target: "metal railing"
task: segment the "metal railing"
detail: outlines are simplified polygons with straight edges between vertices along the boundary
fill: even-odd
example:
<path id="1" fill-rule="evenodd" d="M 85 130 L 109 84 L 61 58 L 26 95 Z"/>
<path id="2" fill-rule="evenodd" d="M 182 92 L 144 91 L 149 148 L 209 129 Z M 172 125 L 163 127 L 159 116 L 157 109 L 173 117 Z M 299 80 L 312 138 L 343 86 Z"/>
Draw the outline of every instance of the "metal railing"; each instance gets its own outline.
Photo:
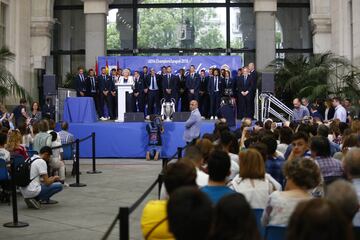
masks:
<path id="1" fill-rule="evenodd" d="M 259 97 L 259 99 L 261 103 L 261 121 L 263 121 L 268 118 L 269 118 L 271 114 L 273 116 L 277 118 L 283 122 L 287 121 L 291 121 L 293 116 L 293 111 L 273 95 L 270 93 L 261 93 Z M 273 107 L 275 107 L 280 110 L 277 110 Z"/>

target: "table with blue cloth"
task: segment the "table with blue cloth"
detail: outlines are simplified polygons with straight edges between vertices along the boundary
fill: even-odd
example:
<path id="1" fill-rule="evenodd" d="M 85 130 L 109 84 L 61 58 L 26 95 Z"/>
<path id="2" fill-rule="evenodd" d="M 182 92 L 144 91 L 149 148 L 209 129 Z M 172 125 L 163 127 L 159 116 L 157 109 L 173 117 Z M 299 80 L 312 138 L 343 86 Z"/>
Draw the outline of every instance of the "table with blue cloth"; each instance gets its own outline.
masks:
<path id="1" fill-rule="evenodd" d="M 64 106 L 63 121 L 65 121 L 71 123 L 93 123 L 97 121 L 96 110 L 93 98 L 89 97 L 69 97 L 65 99 Z"/>

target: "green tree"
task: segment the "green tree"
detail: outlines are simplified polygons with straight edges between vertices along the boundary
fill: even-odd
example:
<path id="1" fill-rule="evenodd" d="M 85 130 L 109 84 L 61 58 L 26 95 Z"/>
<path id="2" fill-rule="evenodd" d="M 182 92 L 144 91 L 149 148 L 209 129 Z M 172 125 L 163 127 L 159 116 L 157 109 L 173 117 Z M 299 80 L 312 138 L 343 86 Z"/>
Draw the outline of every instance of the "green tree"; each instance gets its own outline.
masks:
<path id="1" fill-rule="evenodd" d="M 120 49 L 120 34 L 117 30 L 116 27 L 116 23 L 109 23 L 107 26 L 107 49 Z"/>
<path id="2" fill-rule="evenodd" d="M 6 62 L 14 60 L 15 56 L 7 47 L 2 47 L 0 50 L 0 101 L 3 102 L 5 97 L 12 95 L 18 97 L 26 98 L 31 103 L 32 99 L 26 90 L 18 84 L 16 80 L 12 74 L 7 70 L 6 66 Z"/>

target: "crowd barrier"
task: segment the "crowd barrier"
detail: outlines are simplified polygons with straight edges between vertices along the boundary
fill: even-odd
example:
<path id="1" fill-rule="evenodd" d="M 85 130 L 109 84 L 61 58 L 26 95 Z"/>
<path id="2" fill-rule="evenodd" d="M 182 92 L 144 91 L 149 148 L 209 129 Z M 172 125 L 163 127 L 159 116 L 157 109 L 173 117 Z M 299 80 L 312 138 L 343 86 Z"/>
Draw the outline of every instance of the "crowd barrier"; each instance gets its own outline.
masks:
<path id="1" fill-rule="evenodd" d="M 80 163 L 79 165 L 80 159 L 79 160 L 80 152 L 80 143 L 85 141 L 91 138 L 92 140 L 92 170 L 86 172 L 89 174 L 101 173 L 101 171 L 96 170 L 95 146 L 96 140 L 96 136 L 94 132 L 88 136 L 81 139 L 77 139 L 73 142 L 67 143 L 57 147 L 53 147 L 52 149 L 65 148 L 67 145 L 72 147 L 75 143 L 75 164 L 76 182 L 69 185 L 71 187 L 83 187 L 87 185 L 80 182 Z M 12 199 L 12 205 L 13 221 L 3 224 L 4 227 L 17 228 L 30 226 L 27 222 L 22 222 L 18 220 L 17 196 L 16 190 L 16 186 L 13 179 L 10 174 L 11 191 Z M 26 160 L 21 156 L 17 155 L 11 157 L 11 172 L 15 172 L 16 166 L 21 162 Z M 32 151 L 31 150 L 32 155 L 38 152 Z"/>
<path id="2" fill-rule="evenodd" d="M 162 158 L 162 169 L 157 178 L 148 188 L 130 207 L 120 207 L 118 213 L 102 238 L 102 240 L 107 240 L 110 235 L 116 224 L 119 220 L 119 240 L 128 240 L 130 236 L 129 227 L 130 227 L 129 220 L 130 216 L 134 211 L 144 200 L 152 191 L 158 184 L 158 197 L 160 198 L 161 187 L 163 182 L 163 174 L 169 161 L 177 157 L 178 159 L 182 157 L 182 153 L 185 148 L 190 145 L 186 145 L 185 147 L 178 147 L 177 151 L 174 155 L 169 158 Z"/>

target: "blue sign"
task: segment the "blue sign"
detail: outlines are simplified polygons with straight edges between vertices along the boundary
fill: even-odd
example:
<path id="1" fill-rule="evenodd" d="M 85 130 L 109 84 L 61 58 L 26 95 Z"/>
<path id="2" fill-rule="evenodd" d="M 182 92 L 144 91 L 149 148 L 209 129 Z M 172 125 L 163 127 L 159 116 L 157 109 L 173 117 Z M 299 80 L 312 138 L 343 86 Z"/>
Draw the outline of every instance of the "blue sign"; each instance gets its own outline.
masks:
<path id="1" fill-rule="evenodd" d="M 113 68 L 128 68 L 132 71 L 137 70 L 142 71 L 144 65 L 150 68 L 154 68 L 159 74 L 162 66 L 171 66 L 174 73 L 177 73 L 179 69 L 183 69 L 188 70 L 192 64 L 198 73 L 201 69 L 205 69 L 207 73 L 209 68 L 222 68 L 223 65 L 227 65 L 227 66 L 232 72 L 243 66 L 242 56 L 102 56 L 98 58 L 98 72 L 99 74 L 102 67 L 106 67 L 106 61 L 110 70 Z"/>

